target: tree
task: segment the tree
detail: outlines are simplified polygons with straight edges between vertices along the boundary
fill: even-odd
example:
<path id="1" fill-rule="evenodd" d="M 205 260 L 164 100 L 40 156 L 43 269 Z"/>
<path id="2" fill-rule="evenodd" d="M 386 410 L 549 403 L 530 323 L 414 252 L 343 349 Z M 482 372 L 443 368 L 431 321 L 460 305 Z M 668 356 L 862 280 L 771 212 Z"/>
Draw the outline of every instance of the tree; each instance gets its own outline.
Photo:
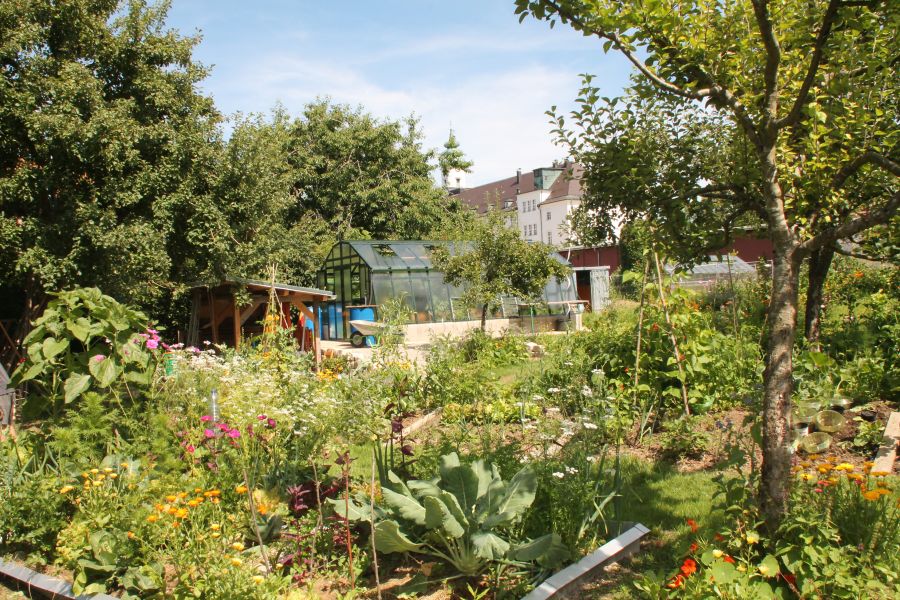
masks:
<path id="1" fill-rule="evenodd" d="M 492 211 L 483 219 L 475 222 L 463 236 L 471 240 L 471 249 L 452 254 L 446 247 L 437 247 L 432 254 L 433 263 L 436 269 L 443 272 L 445 282 L 451 285 L 465 287 L 463 301 L 470 306 L 481 306 L 481 329 L 485 330 L 488 311 L 499 309 L 502 297 L 515 297 L 531 301 L 539 298 L 548 280 L 552 277 L 561 278 L 568 275 L 570 269 L 553 257 L 554 249 L 542 243 L 530 243 L 520 238 L 517 230 L 508 228 L 500 212 Z"/>
<path id="2" fill-rule="evenodd" d="M 759 500 L 769 528 L 777 527 L 787 510 L 790 480 L 789 418 L 792 389 L 792 355 L 795 338 L 800 268 L 806 257 L 891 218 L 900 204 L 897 146 L 898 61 L 900 46 L 897 32 L 900 9 L 896 2 L 829 0 L 742 0 L 725 4 L 700 0 L 684 2 L 623 3 L 613 0 L 516 0 L 517 14 L 561 22 L 602 41 L 604 50 L 615 50 L 629 60 L 640 75 L 644 95 L 677 97 L 707 108 L 728 120 L 750 146 L 757 175 L 752 184 L 759 199 L 751 204 L 765 220 L 774 249 L 772 293 L 768 314 L 763 406 L 763 463 Z M 696 202 L 697 194 L 684 194 L 698 184 L 686 180 L 675 197 L 681 206 Z M 744 202 L 742 195 L 716 190 L 725 206 L 736 206 Z M 856 187 L 869 180 L 878 181 L 860 194 Z M 648 210 L 654 213 L 665 208 L 652 203 Z"/>
<path id="3" fill-rule="evenodd" d="M 421 150 L 421 136 L 416 120 L 409 118 L 402 122 L 378 119 L 360 109 L 319 100 L 306 106 L 302 116 L 292 125 L 289 160 L 294 172 L 294 193 L 303 212 L 312 211 L 323 219 L 340 239 L 352 237 L 419 239 L 440 226 L 447 213 L 457 208 L 434 183 L 431 176 L 433 153 Z"/>
<path id="4" fill-rule="evenodd" d="M 448 140 L 444 145 L 444 149 L 438 156 L 438 162 L 441 172 L 443 185 L 445 189 L 450 189 L 449 176 L 451 170 L 457 170 L 470 173 L 473 162 L 465 158 L 464 154 L 459 148 L 459 144 L 451 128 Z"/>
<path id="5" fill-rule="evenodd" d="M 192 61 L 191 52 L 197 41 L 164 29 L 167 3 L 152 7 L 136 0 L 121 6 L 114 0 L 9 0 L 0 6 L 0 284 L 25 291 L 25 305 L 19 329 L 20 338 L 45 304 L 47 291 L 79 286 L 96 286 L 121 300 L 144 304 L 169 292 L 173 278 L 184 277 L 209 254 L 204 215 L 214 212 L 206 176 L 217 158 L 217 114 L 210 99 L 199 94 L 195 87 L 207 71 Z"/>

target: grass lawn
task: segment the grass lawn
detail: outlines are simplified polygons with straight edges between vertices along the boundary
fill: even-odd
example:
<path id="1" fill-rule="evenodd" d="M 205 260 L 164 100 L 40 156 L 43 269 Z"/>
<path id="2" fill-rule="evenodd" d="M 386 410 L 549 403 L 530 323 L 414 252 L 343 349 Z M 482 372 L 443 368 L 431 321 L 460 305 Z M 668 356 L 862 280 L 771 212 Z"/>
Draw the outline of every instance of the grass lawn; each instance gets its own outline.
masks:
<path id="1" fill-rule="evenodd" d="M 641 550 L 631 558 L 612 568 L 584 586 L 580 597 L 587 599 L 623 599 L 636 597 L 637 593 L 632 582 L 656 571 L 667 573 L 677 567 L 695 537 L 700 536 L 710 537 L 723 523 L 721 512 L 713 511 L 713 496 L 717 488 L 714 481 L 715 471 L 704 471 L 681 473 L 671 464 L 662 462 L 653 463 L 643 460 L 631 458 L 623 460 L 623 482 L 622 495 L 618 502 L 618 520 L 640 522 L 650 529 L 651 533 L 642 544 Z M 686 520 L 693 519 L 701 527 L 695 535 Z"/>

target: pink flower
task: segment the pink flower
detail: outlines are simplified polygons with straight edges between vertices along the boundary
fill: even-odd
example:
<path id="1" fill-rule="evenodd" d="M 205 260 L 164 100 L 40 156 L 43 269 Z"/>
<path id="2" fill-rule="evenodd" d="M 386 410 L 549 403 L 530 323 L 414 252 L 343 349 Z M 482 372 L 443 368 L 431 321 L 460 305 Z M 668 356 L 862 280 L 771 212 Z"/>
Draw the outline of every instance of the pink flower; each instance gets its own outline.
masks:
<path id="1" fill-rule="evenodd" d="M 276 422 L 275 419 L 271 418 L 270 417 L 267 421 L 267 423 L 268 427 L 273 428 L 277 427 L 276 426 Z"/>
<path id="2" fill-rule="evenodd" d="M 158 341 L 152 338 L 147 340 L 146 344 L 147 348 L 152 350 L 157 348 L 158 346 Z"/>
<path id="3" fill-rule="evenodd" d="M 819 488 L 817 488 L 813 490 L 815 491 L 813 492 L 819 493 L 823 493 L 823 490 Z"/>
<path id="4" fill-rule="evenodd" d="M 217 425 L 219 429 L 224 432 L 228 431 L 231 428 L 225 423 L 221 423 Z"/>
<path id="5" fill-rule="evenodd" d="M 91 359 L 92 361 L 99 362 L 105 359 L 106 357 L 105 355 L 101 354 L 95 354 Z"/>
<path id="6" fill-rule="evenodd" d="M 236 438 L 240 437 L 240 432 L 236 429 L 232 429 L 227 432 L 227 435 L 231 438 Z"/>
<path id="7" fill-rule="evenodd" d="M 203 422 L 208 422 L 212 420 L 212 416 L 208 415 L 204 415 L 200 417 L 200 420 Z"/>
<path id="8" fill-rule="evenodd" d="M 267 416 L 268 415 L 262 414 L 261 414 L 257 416 L 257 419 L 260 421 L 266 420 Z"/>
<path id="9" fill-rule="evenodd" d="M 216 435 L 214 431 L 210 429 L 204 429 L 204 434 L 206 438 L 212 438 Z"/>
<path id="10" fill-rule="evenodd" d="M 188 453 L 194 453 L 195 449 L 196 448 L 192 445 L 191 444 L 187 445 L 186 449 Z"/>

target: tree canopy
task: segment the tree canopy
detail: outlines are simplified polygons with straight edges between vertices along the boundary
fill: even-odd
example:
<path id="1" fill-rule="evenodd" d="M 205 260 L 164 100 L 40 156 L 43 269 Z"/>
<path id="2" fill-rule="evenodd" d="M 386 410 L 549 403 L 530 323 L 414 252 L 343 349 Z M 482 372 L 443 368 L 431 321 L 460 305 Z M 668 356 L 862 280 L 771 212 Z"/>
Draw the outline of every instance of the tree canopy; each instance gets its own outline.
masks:
<path id="1" fill-rule="evenodd" d="M 517 229 L 507 227 L 503 216 L 497 211 L 491 211 L 482 219 L 472 222 L 466 231 L 460 232 L 459 239 L 472 240 L 472 247 L 470 251 L 452 255 L 443 247 L 436 248 L 431 256 L 436 269 L 444 273 L 445 282 L 455 286 L 464 286 L 463 302 L 468 305 L 482 307 L 481 325 L 484 330 L 488 312 L 499 308 L 503 297 L 517 297 L 524 300 L 534 300 L 539 298 L 550 277 L 562 278 L 569 273 L 569 268 L 553 257 L 554 249 L 546 244 L 527 242 L 520 237 Z"/>
<path id="2" fill-rule="evenodd" d="M 717 181 L 715 171 L 709 175 L 682 168 L 668 194 L 651 196 L 644 208 L 663 229 L 679 225 L 674 212 L 709 214 L 713 211 L 699 208 L 702 203 L 720 204 L 728 213 L 746 204 L 765 220 L 774 249 L 772 298 L 769 306 L 763 408 L 763 470 L 760 492 L 767 523 L 775 528 L 786 510 L 790 478 L 789 416 L 792 387 L 792 353 L 795 338 L 799 273 L 803 261 L 847 238 L 890 219 L 900 206 L 897 115 L 900 6 L 896 2 L 829 0 L 743 0 L 727 3 L 705 1 L 621 3 L 615 0 L 516 0 L 517 14 L 566 24 L 601 41 L 604 51 L 615 50 L 632 62 L 641 84 L 634 89 L 640 99 L 677 98 L 689 104 L 692 111 L 708 110 L 722 119 L 752 151 L 752 171 L 757 172 L 744 189 L 732 189 L 733 181 Z M 594 101 L 582 104 L 584 114 L 592 114 Z M 717 187 L 697 191 L 706 181 Z M 683 139 L 669 136 L 683 150 Z M 625 208 L 635 199 L 628 195 Z M 699 114 L 691 122 L 703 122 Z"/>

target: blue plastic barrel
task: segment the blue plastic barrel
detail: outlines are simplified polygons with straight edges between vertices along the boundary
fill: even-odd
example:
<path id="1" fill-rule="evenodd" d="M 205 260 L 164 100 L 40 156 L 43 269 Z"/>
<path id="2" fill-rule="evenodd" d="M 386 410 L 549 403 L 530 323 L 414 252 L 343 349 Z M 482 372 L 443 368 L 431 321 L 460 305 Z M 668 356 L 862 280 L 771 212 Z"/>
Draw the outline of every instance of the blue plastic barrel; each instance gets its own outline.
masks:
<path id="1" fill-rule="evenodd" d="M 356 320 L 375 321 L 375 311 L 374 307 L 364 306 L 354 306 L 349 308 L 349 318 L 351 321 Z M 375 336 L 366 336 L 366 345 L 369 347 L 373 347 L 375 343 Z M 356 332 L 356 328 L 351 325 L 351 333 Z"/>
<path id="2" fill-rule="evenodd" d="M 319 326 L 319 331 L 316 333 L 321 340 L 322 318 L 322 311 L 321 306 L 318 308 L 317 315 Z M 314 325 L 312 319 L 306 318 L 304 322 L 307 330 L 313 331 Z"/>

